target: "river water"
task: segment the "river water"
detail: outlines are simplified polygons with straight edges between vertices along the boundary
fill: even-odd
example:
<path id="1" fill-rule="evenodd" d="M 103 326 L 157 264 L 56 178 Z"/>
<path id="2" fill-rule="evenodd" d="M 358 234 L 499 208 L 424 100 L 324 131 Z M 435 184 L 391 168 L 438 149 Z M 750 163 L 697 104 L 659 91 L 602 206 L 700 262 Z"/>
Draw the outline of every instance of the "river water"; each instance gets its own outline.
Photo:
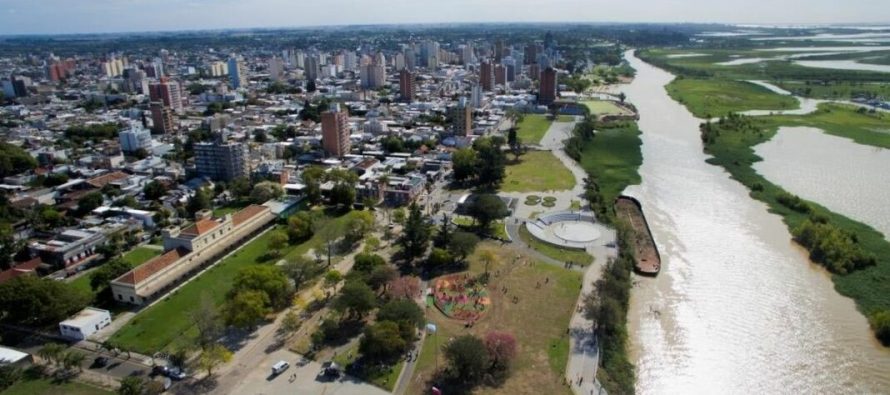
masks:
<path id="1" fill-rule="evenodd" d="M 872 226 L 886 236 L 890 235 L 890 174 L 890 150 L 856 143 L 851 140 L 826 134 L 819 129 L 808 127 L 782 127 L 771 141 L 755 146 L 755 153 L 764 160 L 755 164 L 754 169 L 768 179 L 790 192 L 819 203 L 831 210 Z"/>
<path id="2" fill-rule="evenodd" d="M 853 301 L 836 293 L 827 274 L 807 259 L 805 253 L 791 242 L 789 232 L 778 216 L 769 214 L 765 205 L 750 198 L 746 189 L 720 168 L 706 163 L 698 132 L 699 121 L 666 94 L 664 87 L 674 76 L 645 63 L 628 53 L 627 58 L 638 73 L 633 83 L 622 89 L 640 111 L 643 146 L 642 183 L 626 191 L 641 201 L 662 256 L 662 272 L 656 279 L 636 277 L 629 315 L 632 359 L 637 369 L 637 391 L 642 394 L 716 394 L 877 393 L 890 391 L 890 353 L 875 342 L 864 317 L 856 311 Z"/>

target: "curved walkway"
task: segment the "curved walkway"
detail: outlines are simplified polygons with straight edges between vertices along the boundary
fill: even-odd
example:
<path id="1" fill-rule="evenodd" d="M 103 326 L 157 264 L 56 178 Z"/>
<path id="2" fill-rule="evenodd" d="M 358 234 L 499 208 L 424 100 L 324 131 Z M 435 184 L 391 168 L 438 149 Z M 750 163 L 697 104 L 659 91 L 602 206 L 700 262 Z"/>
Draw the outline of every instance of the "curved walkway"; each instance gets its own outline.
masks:
<path id="1" fill-rule="evenodd" d="M 599 349 L 593 329 L 593 322 L 585 318 L 582 306 L 586 295 L 593 292 L 594 284 L 600 277 L 603 266 L 611 258 L 617 256 L 616 250 L 609 246 L 614 244 L 616 237 L 614 229 L 607 229 L 596 242 L 586 250 L 594 256 L 594 262 L 586 267 L 575 267 L 579 271 L 583 271 L 582 288 L 568 329 L 570 334 L 570 352 L 565 374 L 565 378 L 576 395 L 605 394 L 605 392 L 596 380 L 596 373 L 599 362 Z M 543 208 L 544 212 L 554 212 L 569 209 L 571 200 L 577 200 L 584 204 L 584 188 L 583 181 L 588 175 L 581 166 L 563 152 L 564 141 L 569 138 L 578 120 L 577 116 L 573 122 L 553 122 L 540 143 L 541 149 L 550 150 L 573 175 L 575 179 L 575 186 L 570 190 L 565 191 L 547 192 L 546 195 L 554 195 L 558 198 L 557 207 Z M 535 250 L 522 241 L 519 234 L 519 226 L 530 218 L 532 211 L 542 211 L 541 206 L 526 206 L 522 202 L 528 193 L 501 193 L 500 195 L 520 198 L 512 218 L 506 218 L 506 228 L 509 235 L 514 241 L 514 246 L 544 263 L 563 266 L 563 262 L 548 257 Z"/>

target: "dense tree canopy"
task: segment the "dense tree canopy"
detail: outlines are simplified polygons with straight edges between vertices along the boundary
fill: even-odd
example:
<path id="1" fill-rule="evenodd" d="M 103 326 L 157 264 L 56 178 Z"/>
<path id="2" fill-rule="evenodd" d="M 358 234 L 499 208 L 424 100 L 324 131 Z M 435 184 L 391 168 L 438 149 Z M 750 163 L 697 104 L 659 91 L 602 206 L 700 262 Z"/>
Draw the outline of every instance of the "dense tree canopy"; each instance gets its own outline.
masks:
<path id="1" fill-rule="evenodd" d="M 63 320 L 72 314 L 86 307 L 91 302 L 91 296 L 67 283 L 40 278 L 29 275 L 24 275 L 0 284 L 0 321 L 22 325 L 38 325 L 53 324 Z"/>

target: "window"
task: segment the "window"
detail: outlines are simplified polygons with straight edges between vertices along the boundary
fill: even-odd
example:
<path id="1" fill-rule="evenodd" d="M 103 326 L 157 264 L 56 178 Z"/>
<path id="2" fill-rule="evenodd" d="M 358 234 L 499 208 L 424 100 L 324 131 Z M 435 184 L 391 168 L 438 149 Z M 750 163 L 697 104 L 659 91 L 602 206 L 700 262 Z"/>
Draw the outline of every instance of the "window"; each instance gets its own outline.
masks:
<path id="1" fill-rule="evenodd" d="M 130 302 L 134 302 L 134 300 L 133 296 L 130 296 L 129 298 Z"/>

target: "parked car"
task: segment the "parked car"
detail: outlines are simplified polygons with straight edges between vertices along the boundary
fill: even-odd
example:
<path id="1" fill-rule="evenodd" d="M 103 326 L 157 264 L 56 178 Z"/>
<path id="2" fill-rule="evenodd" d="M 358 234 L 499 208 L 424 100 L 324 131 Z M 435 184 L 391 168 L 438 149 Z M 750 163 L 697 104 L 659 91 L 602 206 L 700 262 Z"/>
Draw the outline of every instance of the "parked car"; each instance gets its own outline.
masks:
<path id="1" fill-rule="evenodd" d="M 93 363 L 93 366 L 99 368 L 107 366 L 109 362 L 108 358 L 104 356 L 99 356 L 97 357 L 96 357 Z"/>
<path id="2" fill-rule="evenodd" d="M 151 375 L 155 376 L 158 375 L 167 376 L 169 372 L 169 368 L 166 366 L 157 365 L 152 367 Z"/>
<path id="3" fill-rule="evenodd" d="M 177 367 L 172 367 L 174 368 L 169 368 L 167 373 L 166 376 L 173 380 L 180 380 L 184 379 L 188 377 L 188 373 L 181 369 Z"/>
<path id="4" fill-rule="evenodd" d="M 319 377 L 328 378 L 339 378 L 342 373 L 340 367 L 334 361 L 323 362 L 321 370 L 318 375 Z"/>
<path id="5" fill-rule="evenodd" d="M 287 370 L 290 366 L 288 362 L 282 360 L 276 363 L 272 366 L 272 374 L 274 375 L 278 375 Z"/>

